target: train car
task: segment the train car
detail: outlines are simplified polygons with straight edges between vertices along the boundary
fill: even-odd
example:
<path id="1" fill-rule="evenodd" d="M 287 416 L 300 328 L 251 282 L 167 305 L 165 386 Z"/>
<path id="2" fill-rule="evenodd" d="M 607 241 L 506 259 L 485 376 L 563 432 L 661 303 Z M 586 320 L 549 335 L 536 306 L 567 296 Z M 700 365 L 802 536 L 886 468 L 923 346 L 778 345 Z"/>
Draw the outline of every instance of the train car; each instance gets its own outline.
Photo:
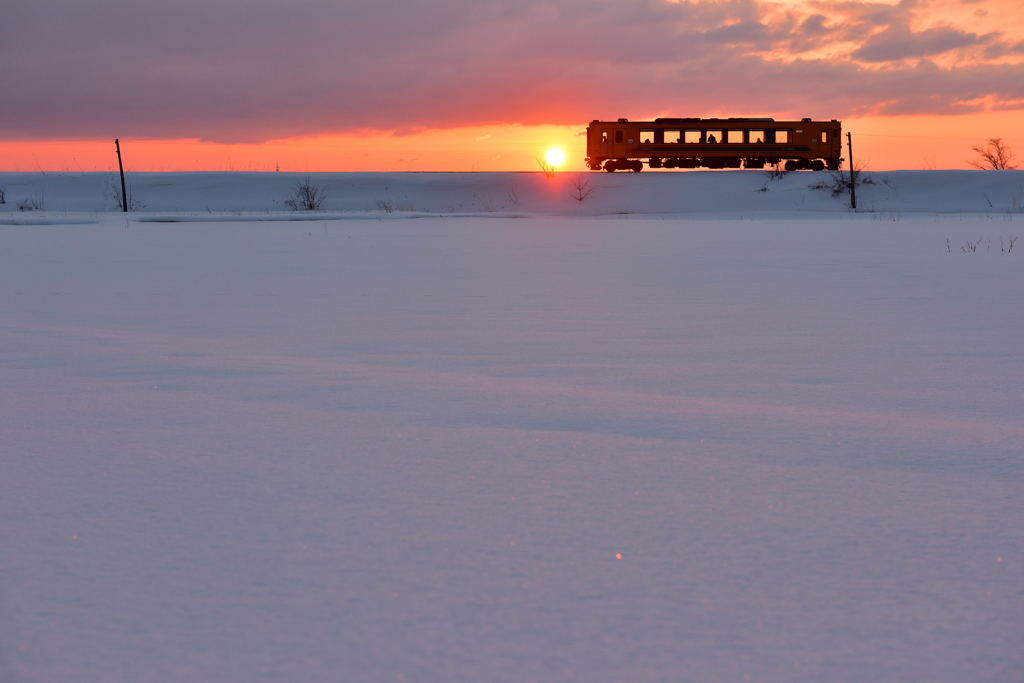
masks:
<path id="1" fill-rule="evenodd" d="M 619 170 L 642 171 L 645 162 L 651 168 L 759 168 L 783 164 L 786 170 L 838 170 L 841 162 L 841 121 L 816 121 L 806 118 L 796 121 L 776 121 L 771 118 L 659 118 L 652 121 L 631 121 L 621 118 L 614 122 L 593 120 L 587 129 L 587 162 L 589 169 L 613 172 Z"/>

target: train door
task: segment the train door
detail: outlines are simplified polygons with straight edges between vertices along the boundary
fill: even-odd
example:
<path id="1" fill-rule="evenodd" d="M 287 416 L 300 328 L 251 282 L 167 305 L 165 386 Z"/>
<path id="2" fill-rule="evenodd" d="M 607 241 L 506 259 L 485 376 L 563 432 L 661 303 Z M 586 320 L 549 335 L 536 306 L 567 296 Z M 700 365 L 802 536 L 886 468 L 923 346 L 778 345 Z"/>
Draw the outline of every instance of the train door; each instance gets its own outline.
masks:
<path id="1" fill-rule="evenodd" d="M 615 128 L 613 132 L 613 144 L 611 156 L 616 158 L 624 156 L 625 152 L 625 141 L 626 131 L 621 128 Z"/>

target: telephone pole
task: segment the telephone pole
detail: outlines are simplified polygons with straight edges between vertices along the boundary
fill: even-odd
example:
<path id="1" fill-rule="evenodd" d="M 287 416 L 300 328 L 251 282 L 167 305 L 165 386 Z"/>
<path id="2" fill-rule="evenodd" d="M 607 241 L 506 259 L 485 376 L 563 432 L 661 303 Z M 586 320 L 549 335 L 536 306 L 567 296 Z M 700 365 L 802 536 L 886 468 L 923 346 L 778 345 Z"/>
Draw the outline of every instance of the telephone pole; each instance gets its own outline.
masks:
<path id="1" fill-rule="evenodd" d="M 847 132 L 848 140 L 849 159 L 850 171 L 850 193 L 851 209 L 856 210 L 857 206 L 856 201 L 856 181 L 853 158 L 852 147 L 852 132 Z"/>
<path id="2" fill-rule="evenodd" d="M 123 212 L 128 213 L 128 207 L 126 193 L 126 187 L 121 153 L 119 143 L 119 139 L 115 139 L 115 145 L 118 159 L 122 194 L 122 204 Z"/>

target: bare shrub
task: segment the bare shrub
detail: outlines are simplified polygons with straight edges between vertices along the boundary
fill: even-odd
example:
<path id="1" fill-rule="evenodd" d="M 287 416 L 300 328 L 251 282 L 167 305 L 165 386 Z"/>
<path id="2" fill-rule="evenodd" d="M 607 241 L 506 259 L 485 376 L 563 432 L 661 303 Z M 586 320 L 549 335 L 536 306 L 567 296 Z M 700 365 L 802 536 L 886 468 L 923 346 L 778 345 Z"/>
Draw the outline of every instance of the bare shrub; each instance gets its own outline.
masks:
<path id="1" fill-rule="evenodd" d="M 571 183 L 572 191 L 569 196 L 581 203 L 591 196 L 594 190 L 589 179 L 581 175 L 577 175 Z"/>
<path id="2" fill-rule="evenodd" d="M 308 175 L 304 180 L 293 188 L 293 198 L 284 201 L 287 206 L 296 211 L 312 211 L 319 210 L 326 198 L 326 194 L 321 187 L 312 183 L 311 179 Z"/>
<path id="3" fill-rule="evenodd" d="M 376 203 L 377 207 L 389 214 L 393 213 L 393 206 L 390 202 L 383 200 L 378 200 Z"/>
<path id="4" fill-rule="evenodd" d="M 44 207 L 43 195 L 39 194 L 19 200 L 16 206 L 19 211 L 31 211 L 42 210 Z"/>
<path id="5" fill-rule="evenodd" d="M 780 162 L 771 165 L 765 172 L 767 179 L 763 186 L 754 191 L 759 192 L 768 192 L 768 183 L 783 178 L 788 173 L 784 168 Z"/>
<path id="6" fill-rule="evenodd" d="M 776 162 L 765 172 L 769 180 L 775 180 L 780 179 L 785 176 L 787 172 L 780 162 Z"/>
<path id="7" fill-rule="evenodd" d="M 999 138 L 992 138 L 983 146 L 975 146 L 971 149 L 978 155 L 977 159 L 970 162 L 972 166 L 981 170 L 1005 170 L 1018 168 L 1013 162 L 1014 156 L 1009 146 Z"/>
<path id="8" fill-rule="evenodd" d="M 0 188 L 0 204 L 5 204 L 6 202 L 5 194 L 5 190 L 2 188 Z"/>
<path id="9" fill-rule="evenodd" d="M 105 199 L 110 200 L 118 210 L 124 211 L 124 204 L 119 186 L 115 177 L 109 180 L 104 195 Z M 135 211 L 145 208 L 145 204 L 135 198 L 133 185 L 129 184 L 126 186 L 127 196 L 128 211 Z"/>
<path id="10" fill-rule="evenodd" d="M 127 197 L 123 199 L 119 193 L 117 196 L 118 209 L 125 210 L 124 204 L 126 199 L 127 207 L 127 211 L 135 211 L 146 207 L 144 204 L 136 199 L 133 186 L 129 185 L 126 187 Z"/>
<path id="11" fill-rule="evenodd" d="M 555 168 L 545 160 L 540 157 L 536 157 L 536 161 L 542 172 L 545 178 L 550 179 L 555 176 Z"/>
<path id="12" fill-rule="evenodd" d="M 980 237 L 975 240 L 967 240 L 961 247 L 961 251 L 965 253 L 975 253 L 982 242 L 982 238 Z"/>
<path id="13" fill-rule="evenodd" d="M 992 252 L 992 242 L 991 238 L 978 237 L 977 239 L 964 241 L 960 248 L 960 252 L 970 254 L 977 253 L 980 247 L 984 244 L 987 248 L 983 251 Z M 1018 240 L 1018 235 L 1010 235 L 1006 236 L 1000 235 L 999 240 L 1000 252 L 1006 254 L 1012 254 L 1016 243 Z M 947 236 L 946 241 L 947 253 L 952 253 L 951 242 L 951 238 Z"/>
<path id="14" fill-rule="evenodd" d="M 849 193 L 852 186 L 870 185 L 874 185 L 874 179 L 869 175 L 863 173 L 863 168 L 858 166 L 852 172 L 834 171 L 829 171 L 829 176 L 809 186 L 809 189 L 822 190 L 828 190 L 834 198 Z"/>

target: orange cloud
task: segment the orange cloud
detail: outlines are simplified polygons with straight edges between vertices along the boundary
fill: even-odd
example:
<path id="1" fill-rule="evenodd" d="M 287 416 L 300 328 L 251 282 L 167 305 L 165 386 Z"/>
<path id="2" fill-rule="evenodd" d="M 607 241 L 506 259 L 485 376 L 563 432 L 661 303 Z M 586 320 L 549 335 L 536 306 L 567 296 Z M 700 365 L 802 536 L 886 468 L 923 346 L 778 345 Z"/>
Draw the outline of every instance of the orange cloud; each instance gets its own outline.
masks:
<path id="1" fill-rule="evenodd" d="M 511 4 L 494 0 L 437 0 L 427 3 L 310 0 L 289 5 L 231 0 L 179 0 L 173 5 L 108 0 L 100 7 L 75 0 L 53 0 L 47 3 L 15 3 L 4 24 L 20 27 L 5 39 L 0 114 L 1 164 L 26 158 L 13 144 L 18 140 L 107 139 L 205 141 L 177 143 L 174 165 L 191 154 L 197 166 L 245 165 L 267 168 L 281 159 L 321 167 L 333 162 L 304 141 L 323 140 L 322 150 L 346 149 L 336 164 L 351 165 L 365 153 L 359 168 L 416 166 L 429 158 L 442 166 L 490 168 L 511 158 L 498 142 L 542 124 L 581 128 L 588 119 L 651 114 L 851 118 L 870 116 L 958 116 L 1024 109 L 1024 11 L 1015 0 L 903 0 L 898 3 L 856 0 L 527 0 Z M 458 130 L 494 131 L 492 156 L 470 155 L 456 140 Z M 443 154 L 427 150 L 442 139 L 454 145 Z M 147 158 L 168 159 L 153 142 Z M 120 27 L 118 41 L 108 39 L 111 24 Z"/>

